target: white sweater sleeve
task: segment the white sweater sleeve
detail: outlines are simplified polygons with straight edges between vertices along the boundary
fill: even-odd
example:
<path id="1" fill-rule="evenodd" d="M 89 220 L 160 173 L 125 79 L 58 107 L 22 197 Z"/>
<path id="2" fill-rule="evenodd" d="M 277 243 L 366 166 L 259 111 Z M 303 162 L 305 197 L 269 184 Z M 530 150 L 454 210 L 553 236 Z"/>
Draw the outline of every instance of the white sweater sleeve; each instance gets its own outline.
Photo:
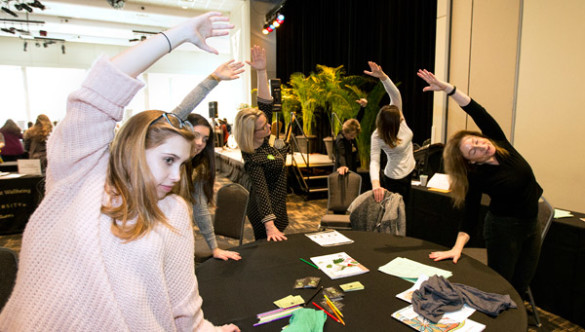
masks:
<path id="1" fill-rule="evenodd" d="M 379 181 L 380 164 L 381 141 L 378 137 L 377 130 L 374 130 L 371 136 L 370 160 L 370 168 L 369 166 L 370 180 L 373 181 Z"/>
<path id="2" fill-rule="evenodd" d="M 388 77 L 386 80 L 382 81 L 382 83 L 384 87 L 390 98 L 391 102 L 390 104 L 393 105 L 397 106 L 401 111 L 402 109 L 402 100 L 400 92 L 396 86 L 390 78 Z"/>

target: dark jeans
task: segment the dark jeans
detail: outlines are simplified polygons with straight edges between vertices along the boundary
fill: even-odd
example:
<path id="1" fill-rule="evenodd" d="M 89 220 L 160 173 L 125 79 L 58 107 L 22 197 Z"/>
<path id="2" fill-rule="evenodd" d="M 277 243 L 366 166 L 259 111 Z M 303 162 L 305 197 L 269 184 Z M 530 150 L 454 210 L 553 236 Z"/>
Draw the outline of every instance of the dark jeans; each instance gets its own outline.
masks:
<path id="1" fill-rule="evenodd" d="M 540 227 L 536 218 L 528 220 L 509 217 L 500 217 L 488 212 L 485 218 L 484 231 L 484 236 L 487 250 L 488 260 L 488 265 L 511 283 L 521 296 L 523 297 L 534 275 L 540 254 L 541 240 L 541 236 Z"/>
<path id="2" fill-rule="evenodd" d="M 382 186 L 389 191 L 394 193 L 398 193 L 402 195 L 404 202 L 405 206 L 407 206 L 410 194 L 411 186 L 412 172 L 401 179 L 392 179 L 383 174 Z"/>

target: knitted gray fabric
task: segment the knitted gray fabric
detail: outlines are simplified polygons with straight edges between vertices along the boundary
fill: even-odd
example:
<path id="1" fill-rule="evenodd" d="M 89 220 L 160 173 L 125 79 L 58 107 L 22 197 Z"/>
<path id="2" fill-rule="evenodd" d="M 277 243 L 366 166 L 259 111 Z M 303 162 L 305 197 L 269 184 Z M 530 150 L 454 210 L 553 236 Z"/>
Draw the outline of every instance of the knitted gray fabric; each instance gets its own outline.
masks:
<path id="1" fill-rule="evenodd" d="M 465 304 L 473 308 L 490 316 L 495 317 L 501 312 L 509 308 L 517 308 L 517 306 L 510 296 L 484 292 L 473 287 L 457 283 L 451 283 L 442 277 L 436 275 L 431 277 L 421 285 L 420 289 L 415 291 L 412 298 L 413 309 L 417 314 L 421 315 L 433 323 L 437 323 L 442 317 L 444 313 L 459 310 Z"/>
<path id="2" fill-rule="evenodd" d="M 366 231 L 374 231 L 387 233 L 402 236 L 406 236 L 406 229 L 405 206 L 401 195 L 396 193 L 385 191 L 384 199 L 380 202 L 375 202 L 371 189 L 357 197 L 352 203 L 348 209 L 350 213 L 350 218 L 352 229 Z"/>

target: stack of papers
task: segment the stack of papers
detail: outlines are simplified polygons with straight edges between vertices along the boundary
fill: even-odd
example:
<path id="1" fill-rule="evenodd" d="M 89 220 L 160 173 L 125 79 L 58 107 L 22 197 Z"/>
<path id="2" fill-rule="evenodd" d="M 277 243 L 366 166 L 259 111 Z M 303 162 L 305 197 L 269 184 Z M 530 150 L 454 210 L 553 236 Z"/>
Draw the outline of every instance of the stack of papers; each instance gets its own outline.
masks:
<path id="1" fill-rule="evenodd" d="M 379 268 L 378 270 L 387 274 L 395 276 L 411 282 L 415 283 L 421 274 L 429 276 L 437 275 L 442 276 L 445 278 L 452 276 L 452 272 L 416 262 L 406 258 L 398 257 Z"/>
<path id="2" fill-rule="evenodd" d="M 428 182 L 427 187 L 427 188 L 432 189 L 443 192 L 448 192 L 450 188 L 450 184 L 448 175 L 447 174 L 439 173 L 435 173 Z"/>
<path id="3" fill-rule="evenodd" d="M 339 245 L 350 244 L 354 242 L 354 241 L 348 238 L 344 235 L 335 230 L 328 230 L 320 232 L 305 234 L 305 235 L 318 244 L 324 247 L 335 246 Z"/>
<path id="4" fill-rule="evenodd" d="M 369 272 L 369 269 L 368 269 L 344 252 L 314 257 L 310 259 L 326 274 L 332 279 L 354 276 Z"/>

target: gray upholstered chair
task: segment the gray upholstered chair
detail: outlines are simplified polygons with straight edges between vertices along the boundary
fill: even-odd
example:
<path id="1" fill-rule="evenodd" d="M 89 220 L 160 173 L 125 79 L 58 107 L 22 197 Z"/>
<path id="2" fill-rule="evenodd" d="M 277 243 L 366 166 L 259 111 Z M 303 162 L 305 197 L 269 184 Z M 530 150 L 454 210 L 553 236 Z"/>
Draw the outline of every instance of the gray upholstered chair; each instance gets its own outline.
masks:
<path id="1" fill-rule="evenodd" d="M 216 204 L 216 208 L 214 218 L 214 232 L 216 236 L 220 236 L 238 240 L 241 246 L 244 235 L 244 225 L 246 218 L 247 207 L 249 198 L 249 193 L 242 185 L 235 183 L 229 183 L 220 188 L 217 193 Z M 196 258 L 196 262 L 200 263 L 211 257 L 212 253 L 204 240 L 198 240 L 196 244 L 195 254 Z M 229 241 L 225 241 L 221 237 L 217 237 L 218 247 L 225 249 L 231 247 Z"/>
<path id="2" fill-rule="evenodd" d="M 350 171 L 343 176 L 334 171 L 327 177 L 328 187 L 328 196 L 327 213 L 322 217 L 319 229 L 331 228 L 338 229 L 351 229 L 349 216 L 346 211 L 356 197 L 360 196 L 361 186 L 362 179 L 360 175 L 354 172 Z"/>
<path id="3" fill-rule="evenodd" d="M 542 244 L 553 220 L 554 213 L 554 209 L 548 201 L 543 196 L 539 200 L 538 216 L 537 218 L 541 231 L 541 244 Z M 464 248 L 463 253 L 487 265 L 487 250 L 484 248 Z M 528 287 L 527 294 L 534 316 L 536 323 L 538 327 L 542 326 L 530 287 Z"/>
<path id="4" fill-rule="evenodd" d="M 0 312 L 8 300 L 11 294 L 14 284 L 16 277 L 18 266 L 18 261 L 15 252 L 10 249 L 6 248 L 0 248 Z"/>

